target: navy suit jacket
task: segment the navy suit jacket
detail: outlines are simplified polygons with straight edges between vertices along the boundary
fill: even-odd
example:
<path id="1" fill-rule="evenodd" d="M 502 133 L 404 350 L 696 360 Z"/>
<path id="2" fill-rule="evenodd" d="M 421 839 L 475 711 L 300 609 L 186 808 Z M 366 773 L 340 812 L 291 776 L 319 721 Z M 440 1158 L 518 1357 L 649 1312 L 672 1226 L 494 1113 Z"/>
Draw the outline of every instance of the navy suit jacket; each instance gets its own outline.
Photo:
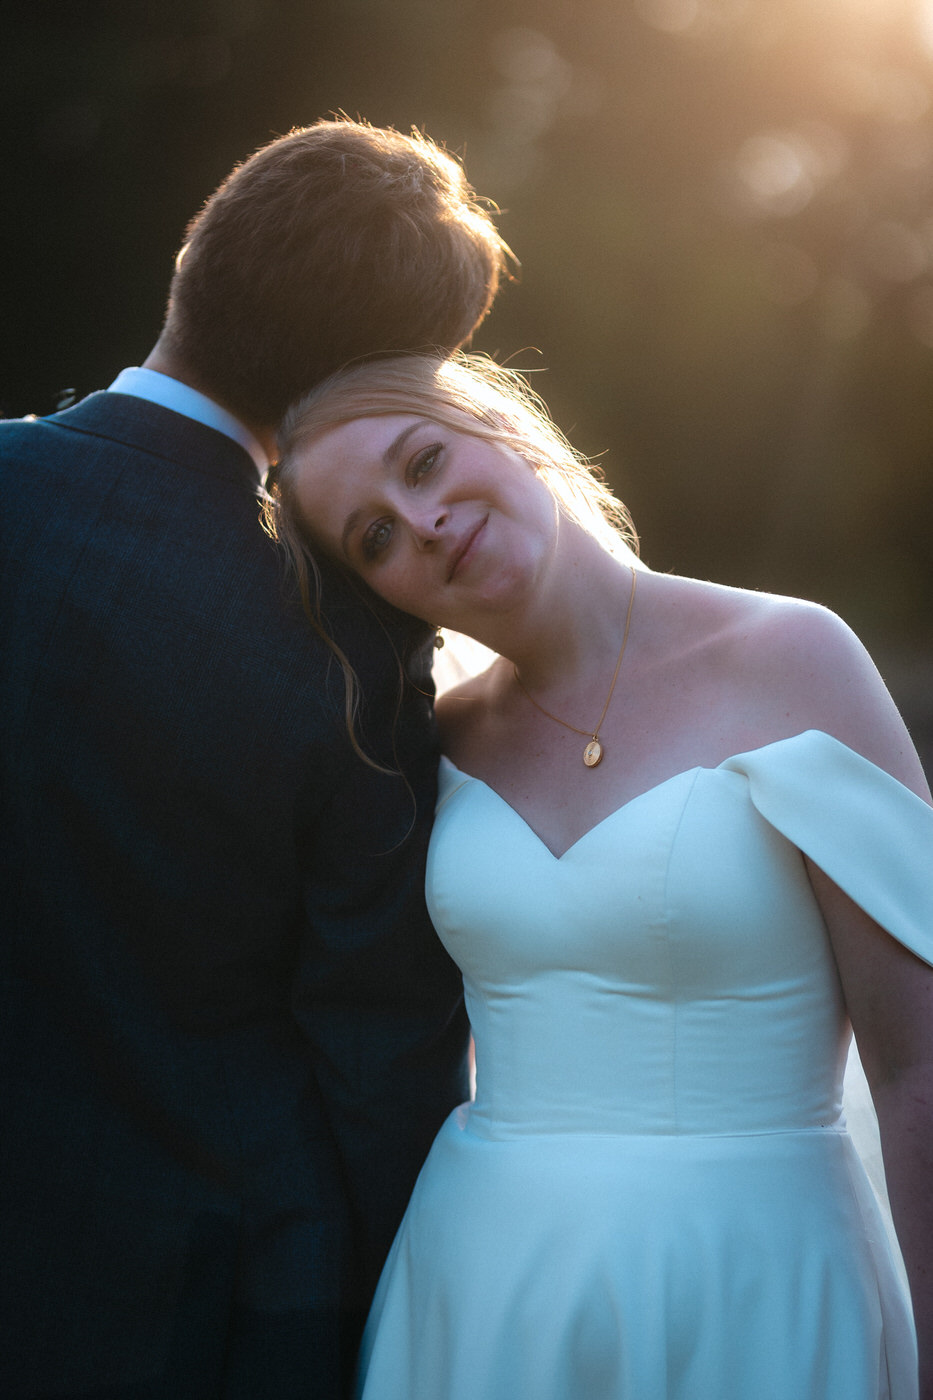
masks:
<path id="1" fill-rule="evenodd" d="M 463 1098 L 466 1031 L 459 976 L 432 932 L 423 903 L 423 861 L 434 796 L 436 754 L 427 676 L 428 638 L 396 614 L 371 612 L 339 575 L 324 575 L 330 628 L 356 664 L 366 699 L 360 727 L 369 752 L 405 774 L 388 777 L 361 762 L 346 739 L 342 674 L 290 595 L 279 553 L 259 527 L 256 470 L 246 451 L 220 433 L 146 401 L 108 392 L 48 419 L 0 423 L 3 499 L 0 545 L 3 855 L 0 950 L 0 1392 L 6 1399 L 163 1400 L 330 1400 L 345 1392 L 362 1313 L 421 1161 L 440 1120 Z M 398 650 L 424 687 L 407 684 L 399 713 Z"/>

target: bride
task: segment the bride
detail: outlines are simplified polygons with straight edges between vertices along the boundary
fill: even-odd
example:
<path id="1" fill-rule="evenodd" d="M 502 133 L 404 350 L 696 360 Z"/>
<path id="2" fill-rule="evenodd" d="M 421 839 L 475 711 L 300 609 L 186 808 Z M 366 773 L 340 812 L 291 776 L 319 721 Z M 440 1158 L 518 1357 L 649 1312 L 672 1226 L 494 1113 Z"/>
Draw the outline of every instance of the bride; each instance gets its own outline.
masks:
<path id="1" fill-rule="evenodd" d="M 835 616 L 810 603 L 654 573 L 639 560 L 627 514 L 563 439 L 522 379 L 477 357 L 408 356 L 356 366 L 330 379 L 288 414 L 266 516 L 304 574 L 326 553 L 394 607 L 478 639 L 495 658 L 437 702 L 443 754 L 426 889 L 437 932 L 462 969 L 478 1057 L 476 1097 L 445 1123 L 425 1164 L 376 1293 L 360 1364 L 360 1393 L 368 1400 L 872 1400 L 933 1398 L 933 812 L 921 767 L 893 703 L 859 642 Z M 873 1193 L 844 1126 L 840 1089 L 852 1025 L 879 1118 L 891 1203 L 913 1297 L 921 1388 L 911 1310 Z"/>

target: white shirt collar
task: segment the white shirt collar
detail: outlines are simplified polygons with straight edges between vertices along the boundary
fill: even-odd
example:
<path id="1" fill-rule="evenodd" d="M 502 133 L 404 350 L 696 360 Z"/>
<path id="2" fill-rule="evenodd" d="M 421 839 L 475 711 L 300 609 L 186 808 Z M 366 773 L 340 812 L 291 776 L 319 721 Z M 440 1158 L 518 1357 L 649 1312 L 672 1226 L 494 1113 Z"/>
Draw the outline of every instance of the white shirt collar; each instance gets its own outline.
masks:
<path id="1" fill-rule="evenodd" d="M 254 435 L 234 416 L 210 398 L 186 384 L 156 371 L 139 367 L 131 367 L 123 370 L 109 387 L 108 392 L 116 392 L 133 396 L 152 402 L 199 422 L 224 434 L 238 443 L 251 455 L 262 477 L 270 467 L 267 455 Z"/>

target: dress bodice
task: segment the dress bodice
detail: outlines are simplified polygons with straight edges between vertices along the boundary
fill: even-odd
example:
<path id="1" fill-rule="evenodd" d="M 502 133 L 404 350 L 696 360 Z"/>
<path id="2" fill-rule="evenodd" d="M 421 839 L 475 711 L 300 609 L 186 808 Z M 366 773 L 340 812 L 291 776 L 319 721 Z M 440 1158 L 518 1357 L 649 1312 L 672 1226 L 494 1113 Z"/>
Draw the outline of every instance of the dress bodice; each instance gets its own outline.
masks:
<path id="1" fill-rule="evenodd" d="M 429 906 L 440 936 L 463 972 L 477 1055 L 477 1095 L 469 1112 L 471 1131 L 494 1139 L 534 1133 L 753 1134 L 825 1128 L 839 1120 L 848 1027 L 833 953 L 802 855 L 806 854 L 891 933 L 927 961 L 933 961 L 933 876 L 916 855 L 918 835 L 933 853 L 933 809 L 884 772 L 823 732 L 810 731 L 705 768 L 681 772 L 622 806 L 556 858 L 499 794 L 444 760 L 427 880 Z"/>

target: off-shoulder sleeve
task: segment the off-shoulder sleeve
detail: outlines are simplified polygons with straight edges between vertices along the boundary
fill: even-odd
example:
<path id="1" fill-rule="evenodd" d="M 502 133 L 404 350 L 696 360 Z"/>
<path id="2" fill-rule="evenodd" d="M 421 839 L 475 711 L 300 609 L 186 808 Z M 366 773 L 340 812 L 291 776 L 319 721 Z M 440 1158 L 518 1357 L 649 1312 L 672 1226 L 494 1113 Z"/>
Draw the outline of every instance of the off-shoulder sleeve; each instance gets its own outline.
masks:
<path id="1" fill-rule="evenodd" d="M 933 966 L 933 808 L 889 774 L 823 731 L 812 730 L 728 759 L 719 767 L 746 777 L 751 801 L 763 818 L 803 852 L 884 929 L 923 960 Z"/>

